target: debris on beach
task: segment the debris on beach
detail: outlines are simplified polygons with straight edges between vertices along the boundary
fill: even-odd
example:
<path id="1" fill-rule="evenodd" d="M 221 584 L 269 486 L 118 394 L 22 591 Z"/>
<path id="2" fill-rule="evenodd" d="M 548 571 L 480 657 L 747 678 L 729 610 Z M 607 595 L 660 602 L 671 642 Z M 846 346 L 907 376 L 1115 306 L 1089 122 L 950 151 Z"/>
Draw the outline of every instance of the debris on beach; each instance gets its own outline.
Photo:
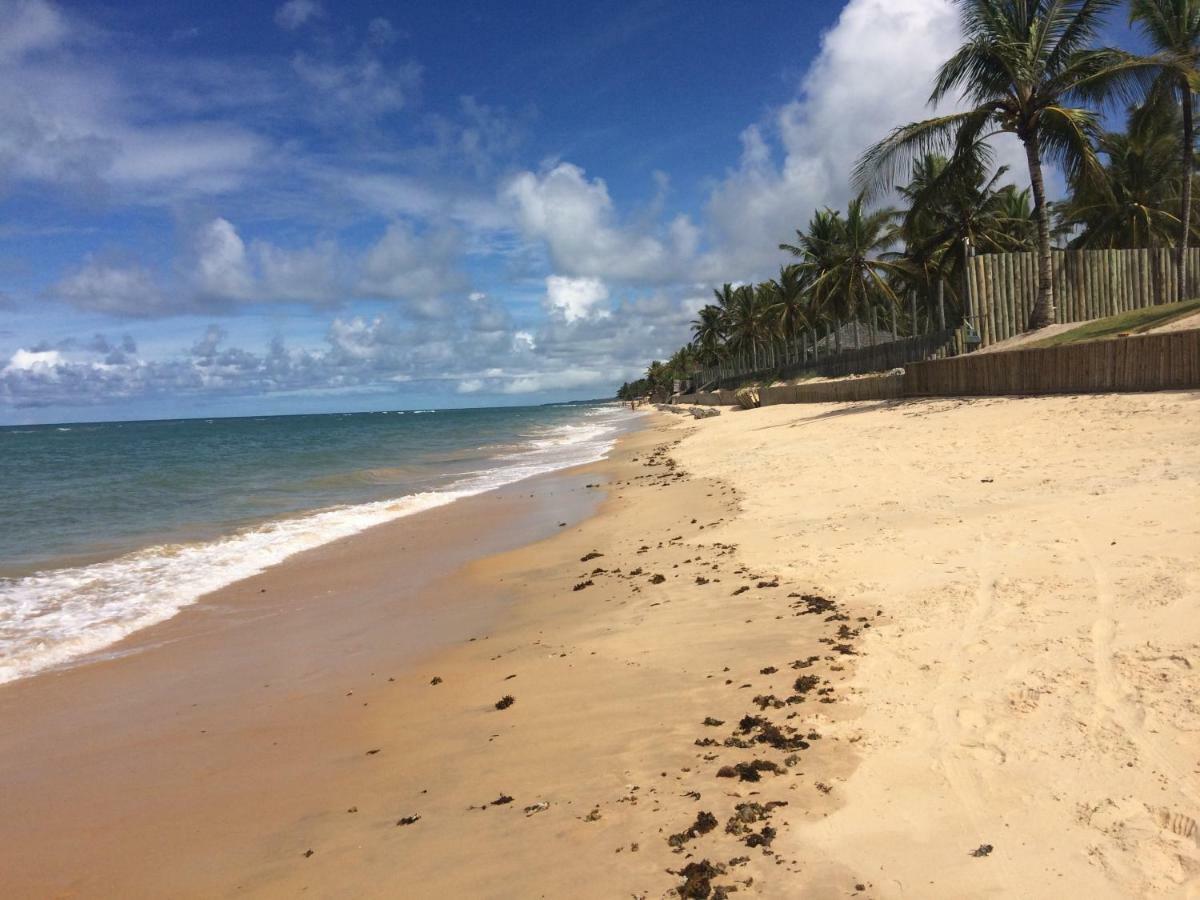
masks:
<path id="1" fill-rule="evenodd" d="M 599 558 L 604 556 L 604 554 L 594 550 L 581 557 L 580 560 L 582 562 L 586 562 L 594 559 Z"/>
<path id="2" fill-rule="evenodd" d="M 593 585 L 594 583 L 590 578 L 586 580 L 578 583 L 573 586 L 573 591 L 577 592 L 586 588 Z"/>
<path id="3" fill-rule="evenodd" d="M 525 807 L 523 811 L 527 817 L 548 810 L 551 804 L 547 801 L 541 801 Z"/>
<path id="4" fill-rule="evenodd" d="M 515 698 L 510 695 L 505 695 L 495 703 L 495 708 L 498 710 L 504 710 L 511 706 L 515 703 Z"/>
<path id="5" fill-rule="evenodd" d="M 681 849 L 687 841 L 708 833 L 717 827 L 718 821 L 715 815 L 707 811 L 702 811 L 697 814 L 695 822 L 683 831 L 669 836 L 667 841 L 670 846 L 677 849 Z"/>
<path id="6" fill-rule="evenodd" d="M 443 683 L 443 679 L 439 676 L 435 676 L 430 680 L 430 685 L 436 686 Z"/>
<path id="7" fill-rule="evenodd" d="M 753 782 L 761 781 L 761 772 L 770 772 L 777 775 L 784 771 L 779 765 L 771 761 L 754 759 L 750 762 L 742 762 L 731 766 L 727 765 L 720 768 L 717 773 L 717 777 L 724 778 L 737 778 L 742 781 Z"/>
<path id="8" fill-rule="evenodd" d="M 725 722 L 710 716 L 705 718 L 702 724 L 705 726 L 714 727 L 721 727 Z"/>
<path id="9" fill-rule="evenodd" d="M 653 574 L 650 579 L 650 583 L 655 585 L 663 583 L 666 579 L 664 575 L 658 574 Z"/>
<path id="10" fill-rule="evenodd" d="M 304 858 L 308 858 L 315 854 L 311 848 L 306 850 L 303 854 Z"/>
<path id="11" fill-rule="evenodd" d="M 993 852 L 994 848 L 992 844 L 982 844 L 970 853 L 971 857 L 981 858 L 989 856 Z"/>
<path id="12" fill-rule="evenodd" d="M 711 880 L 725 873 L 725 868 L 722 864 L 713 865 L 707 858 L 698 862 L 690 863 L 682 869 L 675 873 L 685 879 L 684 883 L 677 888 L 679 896 L 685 900 L 704 900 L 712 895 L 712 889 Z"/>
<path id="13" fill-rule="evenodd" d="M 495 806 L 506 805 L 513 801 L 513 797 L 502 794 L 495 800 L 491 801 L 489 805 Z"/>
<path id="14" fill-rule="evenodd" d="M 410 815 L 400 818 L 396 823 L 397 827 L 410 825 L 414 824 L 421 819 L 421 815 Z"/>

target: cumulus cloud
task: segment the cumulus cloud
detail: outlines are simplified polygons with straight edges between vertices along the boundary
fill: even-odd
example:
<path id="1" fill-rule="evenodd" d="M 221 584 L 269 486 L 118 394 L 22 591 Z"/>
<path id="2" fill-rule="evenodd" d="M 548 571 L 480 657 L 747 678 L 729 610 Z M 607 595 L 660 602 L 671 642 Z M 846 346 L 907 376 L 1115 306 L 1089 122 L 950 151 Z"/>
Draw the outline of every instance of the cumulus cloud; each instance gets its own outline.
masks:
<path id="1" fill-rule="evenodd" d="M 603 317 L 609 315 L 609 311 L 599 306 L 609 298 L 609 292 L 603 281 L 597 278 L 573 278 L 554 275 L 546 278 L 546 303 L 551 312 L 560 315 L 568 322 L 594 317 Z"/>
<path id="2" fill-rule="evenodd" d="M 739 163 L 712 191 L 706 210 L 715 249 L 710 267 L 730 272 L 729 279 L 746 272 L 761 273 L 778 264 L 777 243 L 790 239 L 796 228 L 805 226 L 812 211 L 826 206 L 843 207 L 851 197 L 851 170 L 862 152 L 898 125 L 931 116 L 927 103 L 935 70 L 962 42 L 953 0 L 849 0 L 834 27 L 824 35 L 820 52 L 803 79 L 798 97 L 777 110 L 768 123 L 750 125 L 741 135 L 742 151 Z M 999 139 L 996 146 L 1004 161 L 1020 162 L 1024 158 L 1012 140 Z M 1025 178 L 1023 166 L 1014 168 L 1014 177 Z M 946 103 L 940 111 L 950 111 L 960 105 Z"/>
<path id="3" fill-rule="evenodd" d="M 324 10 L 321 3 L 316 0 L 289 0 L 277 9 L 275 15 L 275 21 L 281 28 L 291 31 L 298 29 L 307 23 L 324 15 Z"/>
<path id="4" fill-rule="evenodd" d="M 360 294 L 371 297 L 407 300 L 414 311 L 424 316 L 436 316 L 444 312 L 444 299 L 447 292 L 464 288 L 465 282 L 455 265 L 461 249 L 458 235 L 445 229 L 419 235 L 408 223 L 396 222 L 390 225 L 384 234 L 366 253 L 357 289 Z"/>
<path id="5" fill-rule="evenodd" d="M 51 295 L 79 309 L 123 317 L 148 317 L 162 314 L 166 307 L 165 298 L 152 273 L 138 265 L 121 266 L 89 258 L 83 266 L 57 283 L 50 291 Z"/>
<path id="6" fill-rule="evenodd" d="M 62 354 L 56 350 L 32 350 L 18 349 L 9 360 L 2 372 L 6 375 L 21 372 L 51 372 L 64 362 Z"/>
<path id="7" fill-rule="evenodd" d="M 685 216 L 677 219 L 667 234 L 662 236 L 620 225 L 606 184 L 601 178 L 589 179 L 583 169 L 570 163 L 562 162 L 538 173 L 527 171 L 519 173 L 504 184 L 500 196 L 512 209 L 519 227 L 527 238 L 544 241 L 555 269 L 569 275 L 645 281 L 659 283 L 677 277 L 689 251 L 694 249 L 695 236 Z"/>
<path id="8" fill-rule="evenodd" d="M 198 230 L 194 239 L 194 252 L 195 256 L 193 280 L 196 288 L 202 296 L 221 299 L 248 299 L 252 292 L 252 277 L 245 244 L 232 223 L 219 217 L 212 220 Z"/>

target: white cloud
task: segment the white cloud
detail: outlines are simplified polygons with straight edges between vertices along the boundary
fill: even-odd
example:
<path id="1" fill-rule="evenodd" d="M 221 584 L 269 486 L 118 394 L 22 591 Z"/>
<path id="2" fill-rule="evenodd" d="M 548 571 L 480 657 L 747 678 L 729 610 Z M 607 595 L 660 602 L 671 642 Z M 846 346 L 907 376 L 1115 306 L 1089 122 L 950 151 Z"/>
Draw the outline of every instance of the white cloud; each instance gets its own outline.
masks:
<path id="1" fill-rule="evenodd" d="M 366 253 L 357 289 L 365 296 L 408 300 L 415 311 L 422 315 L 435 316 L 445 312 L 444 297 L 446 293 L 464 287 L 464 280 L 454 266 L 460 251 L 459 240 L 453 232 L 443 230 L 428 234 L 417 234 L 408 224 L 396 222 L 389 226 L 385 233 Z"/>
<path id="2" fill-rule="evenodd" d="M 19 348 L 12 356 L 4 369 L 0 370 L 0 374 L 9 374 L 21 372 L 34 372 L 52 370 L 65 362 L 62 354 L 56 350 L 31 351 Z"/>
<path id="3" fill-rule="evenodd" d="M 340 271 L 342 264 L 340 248 L 333 241 L 322 240 L 312 246 L 291 250 L 281 248 L 266 242 L 255 242 L 252 247 L 258 262 L 262 280 L 257 293 L 266 300 L 301 301 L 320 305 L 333 303 L 343 298 L 342 277 Z"/>
<path id="4" fill-rule="evenodd" d="M 694 235 L 683 220 L 677 222 L 667 240 L 646 232 L 619 227 L 607 186 L 602 179 L 589 180 L 582 169 L 570 163 L 562 162 L 540 173 L 522 172 L 512 178 L 502 187 L 501 198 L 512 208 L 520 228 L 527 238 L 545 241 L 554 268 L 569 275 L 659 282 L 669 280 L 679 274 L 681 251 L 694 247 Z"/>
<path id="5" fill-rule="evenodd" d="M 145 317 L 163 314 L 165 302 L 164 297 L 154 277 L 148 270 L 136 265 L 119 266 L 89 258 L 82 267 L 59 282 L 49 291 L 52 295 L 80 309 L 119 316 Z"/>
<path id="6" fill-rule="evenodd" d="M 282 28 L 286 30 L 296 30 L 312 20 L 324 16 L 324 10 L 319 0 L 288 0 L 277 9 L 275 15 L 275 22 Z"/>
<path id="7" fill-rule="evenodd" d="M 727 280 L 750 274 L 763 275 L 782 260 L 776 246 L 792 237 L 796 228 L 805 226 L 814 210 L 827 206 L 842 208 L 851 197 L 851 172 L 860 154 L 896 126 L 931 115 L 927 102 L 936 68 L 961 44 L 957 12 L 952 0 L 849 0 L 834 27 L 824 35 L 820 52 L 802 81 L 800 96 L 778 110 L 766 127 L 752 124 L 743 134 L 740 164 L 712 191 L 706 210 L 717 250 L 706 269 L 723 271 Z M 1024 160 L 1014 141 L 1000 140 L 996 147 L 1005 161 Z M 1013 178 L 1025 179 L 1024 165 L 1013 169 Z M 777 163 L 773 146 L 776 141 L 782 154 Z"/>
<path id="8" fill-rule="evenodd" d="M 581 319 L 608 316 L 609 310 L 597 307 L 609 298 L 609 292 L 604 282 L 597 278 L 575 278 L 553 275 L 546 278 L 546 302 L 549 309 L 563 317 L 569 323 Z"/>
<path id="9" fill-rule="evenodd" d="M 253 282 L 245 245 L 233 224 L 226 219 L 218 217 L 212 220 L 200 229 L 195 237 L 195 265 L 193 277 L 196 287 L 203 296 L 224 299 L 248 299 L 252 296 Z"/>

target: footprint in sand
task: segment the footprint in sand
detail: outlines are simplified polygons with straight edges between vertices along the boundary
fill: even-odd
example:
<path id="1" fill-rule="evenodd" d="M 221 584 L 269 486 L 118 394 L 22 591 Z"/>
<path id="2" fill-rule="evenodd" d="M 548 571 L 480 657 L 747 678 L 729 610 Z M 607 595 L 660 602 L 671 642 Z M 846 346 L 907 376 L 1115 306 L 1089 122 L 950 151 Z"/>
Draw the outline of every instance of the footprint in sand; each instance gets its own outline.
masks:
<path id="1" fill-rule="evenodd" d="M 1158 813 L 1158 822 L 1163 829 L 1192 842 L 1200 845 L 1200 832 L 1197 828 L 1197 823 L 1195 819 L 1184 814 L 1163 809 Z"/>
<path id="2" fill-rule="evenodd" d="M 1041 691 L 1030 688 L 1023 688 L 1011 692 L 1008 697 L 1008 703 L 1015 712 L 1028 715 L 1036 710 L 1040 702 Z"/>

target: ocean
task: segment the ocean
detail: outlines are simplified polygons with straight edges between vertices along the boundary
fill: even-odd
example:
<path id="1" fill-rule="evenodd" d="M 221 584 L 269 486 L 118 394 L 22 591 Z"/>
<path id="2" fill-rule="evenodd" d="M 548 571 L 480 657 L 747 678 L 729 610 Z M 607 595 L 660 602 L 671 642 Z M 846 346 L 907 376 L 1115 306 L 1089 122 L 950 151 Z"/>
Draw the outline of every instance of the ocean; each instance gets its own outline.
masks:
<path id="1" fill-rule="evenodd" d="M 0 428 L 0 684 L 102 649 L 141 628 L 163 621 L 208 592 L 257 573 L 291 555 L 379 524 L 529 477 L 601 459 L 637 416 L 612 402 L 546 406 L 76 424 Z"/>

